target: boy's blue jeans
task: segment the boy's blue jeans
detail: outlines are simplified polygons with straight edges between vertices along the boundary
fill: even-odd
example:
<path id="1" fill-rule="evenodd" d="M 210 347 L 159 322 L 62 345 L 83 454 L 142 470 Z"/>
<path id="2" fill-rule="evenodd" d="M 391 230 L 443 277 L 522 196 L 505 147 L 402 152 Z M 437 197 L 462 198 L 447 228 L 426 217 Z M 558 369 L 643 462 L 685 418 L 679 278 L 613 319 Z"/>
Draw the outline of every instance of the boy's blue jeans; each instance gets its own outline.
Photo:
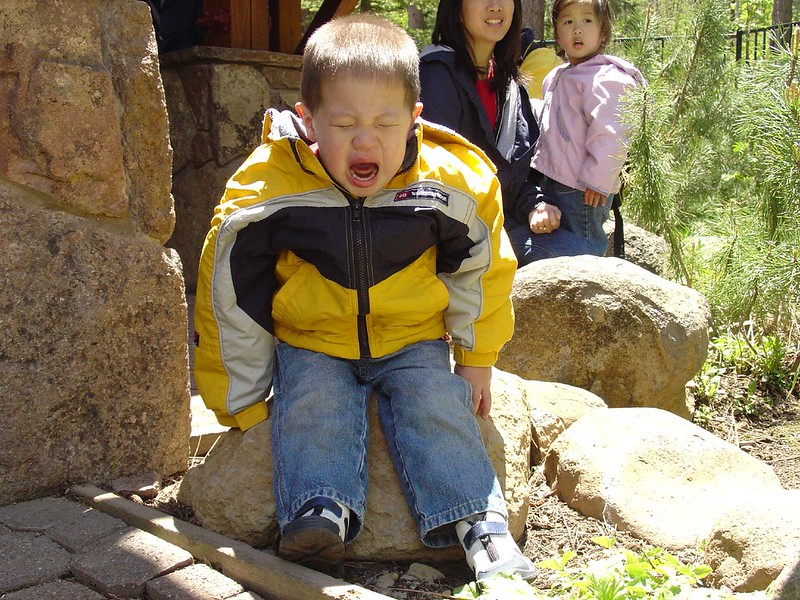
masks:
<path id="1" fill-rule="evenodd" d="M 346 541 L 354 539 L 364 520 L 367 492 L 367 450 L 368 432 L 367 405 L 372 389 L 376 392 L 379 413 L 387 443 L 407 501 L 419 529 L 421 539 L 427 546 L 438 547 L 459 543 L 453 526 L 457 521 L 489 509 L 507 516 L 505 501 L 473 415 L 470 385 L 450 370 L 448 344 L 442 340 L 419 342 L 380 359 L 345 360 L 279 343 L 276 347 L 273 408 L 271 417 L 274 470 L 274 489 L 279 525 L 282 531 L 306 501 L 323 495 L 350 507 L 353 517 Z"/>

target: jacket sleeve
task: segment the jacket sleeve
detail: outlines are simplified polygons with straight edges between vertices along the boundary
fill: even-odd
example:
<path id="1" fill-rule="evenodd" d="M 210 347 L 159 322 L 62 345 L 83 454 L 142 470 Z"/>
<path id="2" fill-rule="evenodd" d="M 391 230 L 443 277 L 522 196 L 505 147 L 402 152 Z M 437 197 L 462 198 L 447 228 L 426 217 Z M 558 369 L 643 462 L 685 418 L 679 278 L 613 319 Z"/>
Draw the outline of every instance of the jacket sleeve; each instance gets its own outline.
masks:
<path id="1" fill-rule="evenodd" d="M 503 227 L 503 216 L 499 180 L 493 175 L 493 169 L 483 160 L 473 154 L 468 170 L 475 178 L 470 186 L 473 191 L 471 208 L 465 218 L 471 245 L 469 255 L 454 272 L 440 275 L 450 293 L 450 302 L 445 314 L 445 324 L 455 343 L 454 358 L 457 363 L 466 366 L 493 366 L 504 344 L 512 337 L 514 328 L 514 315 L 510 295 L 517 264 L 513 250 Z"/>
<path id="2" fill-rule="evenodd" d="M 420 79 L 421 87 L 420 100 L 423 104 L 422 117 L 428 121 L 442 125 L 454 131 L 461 133 L 462 108 L 451 72 L 445 64 L 437 61 L 420 63 Z"/>
<path id="3" fill-rule="evenodd" d="M 636 85 L 636 81 L 629 75 L 620 69 L 615 67 L 603 71 L 594 78 L 591 86 L 587 85 L 584 94 L 584 103 L 586 117 L 589 124 L 586 136 L 586 153 L 584 163 L 579 171 L 578 183 L 606 195 L 612 193 L 626 159 L 627 127 L 622 124 L 620 116 L 622 105 L 622 98 L 628 89 Z"/>
<path id="4" fill-rule="evenodd" d="M 274 283 L 274 259 L 263 254 L 256 257 L 248 247 L 246 232 L 252 210 L 241 210 L 242 205 L 253 206 L 259 204 L 262 174 L 260 164 L 246 162 L 228 183 L 222 202 L 217 207 L 201 253 L 194 313 L 195 332 L 194 371 L 199 391 L 207 407 L 213 411 L 221 424 L 244 430 L 267 418 L 266 399 L 271 390 L 273 363 L 274 338 L 271 331 L 269 293 L 261 287 Z M 256 309 L 255 296 L 260 298 Z"/>

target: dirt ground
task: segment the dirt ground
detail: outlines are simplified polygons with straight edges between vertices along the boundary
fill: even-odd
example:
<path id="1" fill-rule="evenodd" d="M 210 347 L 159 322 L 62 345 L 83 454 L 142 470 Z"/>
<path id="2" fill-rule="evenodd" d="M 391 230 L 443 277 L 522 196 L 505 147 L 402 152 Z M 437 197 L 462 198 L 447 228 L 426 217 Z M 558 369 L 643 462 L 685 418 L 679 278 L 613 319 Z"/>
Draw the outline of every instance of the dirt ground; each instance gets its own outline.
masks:
<path id="1" fill-rule="evenodd" d="M 560 557 L 569 549 L 578 554 L 568 563 L 575 568 L 602 556 L 605 551 L 590 540 L 596 536 L 612 536 L 617 540 L 615 548 L 642 551 L 647 546 L 643 542 L 592 518 L 584 516 L 569 507 L 550 491 L 540 471 L 536 470 L 531 478 L 530 503 L 523 552 L 535 562 L 554 557 Z M 794 396 L 773 400 L 774 407 L 763 411 L 757 420 L 735 417 L 733 409 L 736 392 L 732 391 L 726 396 L 722 396 L 712 412 L 713 416 L 701 425 L 713 433 L 770 465 L 786 489 L 800 489 L 800 404 Z M 402 563 L 362 563 L 346 564 L 345 580 L 388 596 L 410 600 L 439 600 L 450 597 L 452 588 L 470 581 L 473 576 L 464 563 L 432 565 L 446 575 L 442 581 L 423 583 L 401 579 L 411 565 Z M 156 500 L 155 507 L 185 520 L 192 520 L 191 510 L 179 505 L 168 492 Z M 553 578 L 552 571 L 542 570 L 532 584 L 539 589 L 549 589 Z M 700 562 L 700 556 L 691 550 L 676 555 L 683 562 Z M 738 382 L 730 381 L 727 389 L 735 391 Z M 393 585 L 386 587 L 386 581 L 395 580 Z"/>
<path id="2" fill-rule="evenodd" d="M 637 552 L 647 547 L 642 541 L 592 518 L 584 516 L 569 507 L 550 491 L 542 475 L 537 470 L 531 480 L 530 509 L 528 515 L 524 553 L 535 562 L 554 557 L 561 557 L 568 549 L 578 553 L 568 564 L 578 567 L 603 555 L 604 550 L 590 540 L 596 536 L 613 536 L 617 541 L 615 547 Z M 786 489 L 800 489 L 800 404 L 794 396 L 774 400 L 774 408 L 763 412 L 759 421 L 734 417 L 733 409 L 737 381 L 728 381 L 729 395 L 721 398 L 705 428 L 725 440 L 736 444 L 745 451 L 770 465 Z M 381 576 L 392 572 L 401 576 L 409 565 L 398 564 L 352 565 L 346 569 L 346 580 L 388 595 L 409 600 L 429 600 L 447 598 L 452 588 L 471 580 L 471 572 L 463 565 L 434 565 L 447 576 L 444 581 L 414 586 L 400 583 L 389 589 L 375 587 Z M 553 578 L 552 571 L 540 570 L 540 575 L 531 583 L 539 589 L 549 589 Z M 682 562 L 701 562 L 701 556 L 692 550 L 675 554 Z"/>

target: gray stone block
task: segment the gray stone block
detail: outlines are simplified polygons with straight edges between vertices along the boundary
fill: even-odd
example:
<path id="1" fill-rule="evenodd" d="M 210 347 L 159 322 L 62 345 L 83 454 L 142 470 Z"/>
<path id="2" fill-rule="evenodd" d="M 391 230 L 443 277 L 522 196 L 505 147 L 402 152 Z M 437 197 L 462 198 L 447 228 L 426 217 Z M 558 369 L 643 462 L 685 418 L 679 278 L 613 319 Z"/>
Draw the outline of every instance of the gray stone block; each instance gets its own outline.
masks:
<path id="1" fill-rule="evenodd" d="M 103 600 L 104 596 L 93 590 L 79 583 L 72 581 L 60 580 L 27 588 L 4 595 L 2 600 Z"/>
<path id="2" fill-rule="evenodd" d="M 133 528 L 127 528 L 102 539 L 80 553 L 73 555 L 69 568 L 78 580 L 103 593 L 126 598 L 136 598 L 143 594 L 147 582 L 152 579 L 190 565 L 193 561 L 191 554 L 149 533 Z"/>
<path id="3" fill-rule="evenodd" d="M 205 564 L 195 564 L 150 581 L 146 583 L 147 600 L 225 600 L 244 592 L 244 588 L 237 582 L 216 571 Z"/>
<path id="4" fill-rule="evenodd" d="M 50 538 L 63 546 L 71 552 L 75 552 L 108 535 L 126 527 L 124 522 L 80 503 L 62 498 L 48 497 L 12 505 L 0 507 L 0 522 L 14 530 L 38 532 L 44 533 Z"/>
<path id="5" fill-rule="evenodd" d="M 51 497 L 46 497 L 38 499 L 0 507 L 0 522 L 14 530 L 21 531 L 28 531 L 43 532 L 59 524 L 79 519 L 83 513 L 89 509 L 84 505 L 61 498 Z"/>
<path id="6" fill-rule="evenodd" d="M 11 532 L 0 536 L 0 594 L 56 580 L 69 573 L 69 553 L 45 536 L 31 532 Z"/>

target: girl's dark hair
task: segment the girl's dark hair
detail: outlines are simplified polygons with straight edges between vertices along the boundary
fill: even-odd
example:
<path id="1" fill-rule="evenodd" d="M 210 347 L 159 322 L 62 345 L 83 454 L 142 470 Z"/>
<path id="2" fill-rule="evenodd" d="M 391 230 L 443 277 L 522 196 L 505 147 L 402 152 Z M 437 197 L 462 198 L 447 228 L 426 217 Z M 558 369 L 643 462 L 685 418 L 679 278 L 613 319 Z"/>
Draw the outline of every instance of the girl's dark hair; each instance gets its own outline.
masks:
<path id="1" fill-rule="evenodd" d="M 478 80 L 481 75 L 485 75 L 475 63 L 468 44 L 463 22 L 462 11 L 463 0 L 440 0 L 438 6 L 436 20 L 432 35 L 432 43 L 450 46 L 455 52 L 457 62 L 466 68 L 474 80 Z M 514 0 L 514 11 L 510 28 L 504 38 L 496 44 L 494 53 L 495 67 L 492 85 L 493 90 L 504 89 L 513 79 L 518 81 L 521 37 L 521 0 Z"/>
<path id="2" fill-rule="evenodd" d="M 592 4 L 595 15 L 600 25 L 600 35 L 601 39 L 600 43 L 599 52 L 603 52 L 610 40 L 612 31 L 612 24 L 613 16 L 609 0 L 554 0 L 551 12 L 551 19 L 553 27 L 554 36 L 556 37 L 558 16 L 566 7 L 579 1 L 587 1 Z"/>

